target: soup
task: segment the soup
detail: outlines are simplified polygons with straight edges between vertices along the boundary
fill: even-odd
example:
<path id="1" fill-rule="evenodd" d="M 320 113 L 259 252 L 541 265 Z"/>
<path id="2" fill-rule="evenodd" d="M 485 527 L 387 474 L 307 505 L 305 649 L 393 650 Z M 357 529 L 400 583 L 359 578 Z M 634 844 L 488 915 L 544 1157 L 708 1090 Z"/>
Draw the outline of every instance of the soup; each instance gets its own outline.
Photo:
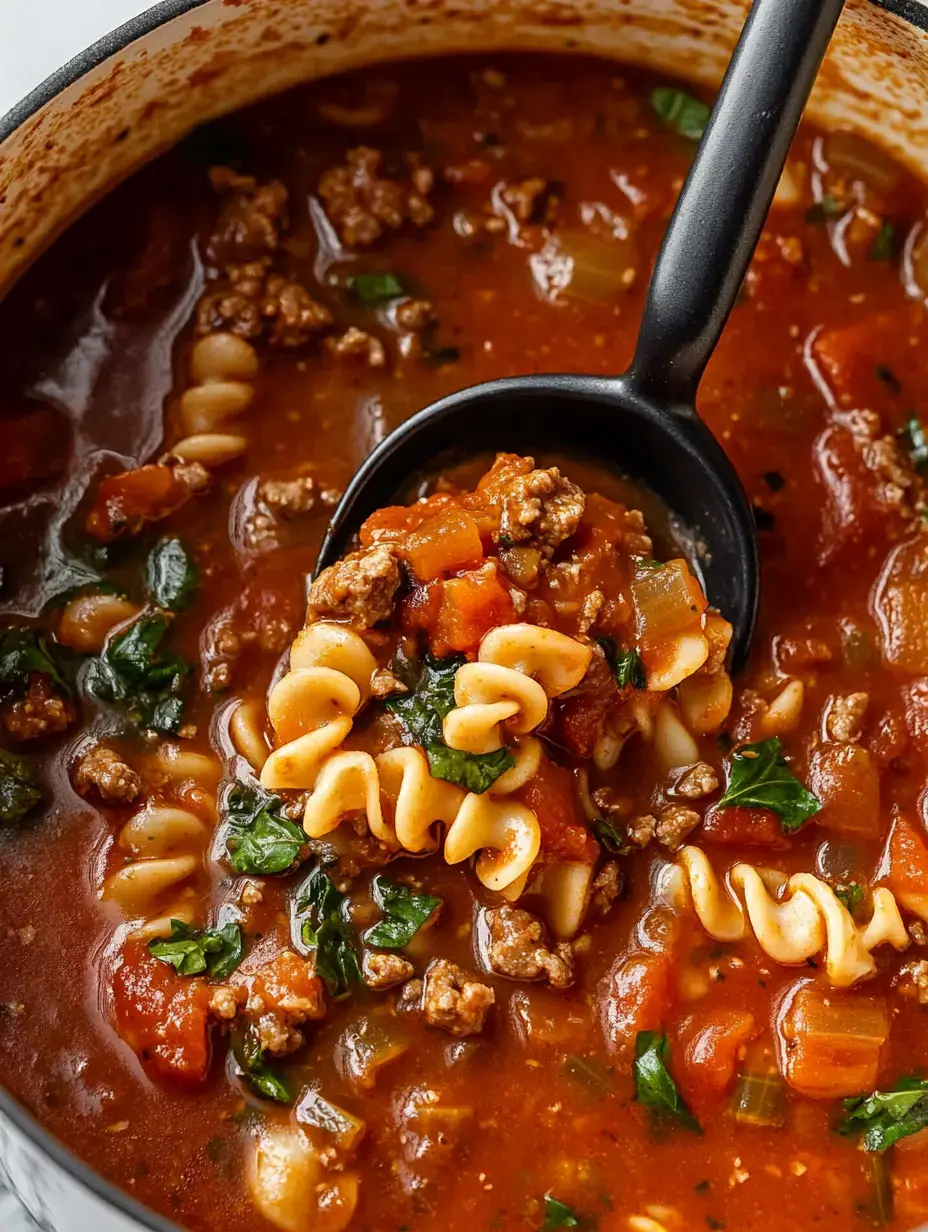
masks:
<path id="1" fill-rule="evenodd" d="M 201 131 L 99 204 L 48 252 L 0 308 L 4 625 L 0 647 L 0 853 L 4 877 L 0 1074 L 5 1085 L 76 1153 L 155 1210 L 202 1232 L 592 1228 L 653 1232 L 770 1228 L 787 1202 L 792 1227 L 914 1227 L 928 1217 L 928 842 L 925 835 L 926 599 L 923 186 L 848 133 L 800 133 L 740 298 L 703 383 L 699 409 L 736 463 L 756 512 L 764 580 L 760 620 L 750 665 L 732 680 L 726 663 L 731 627 L 699 582 L 700 538 L 629 481 L 585 459 L 504 454 L 442 468 L 363 525 L 354 552 L 312 581 L 315 555 L 331 510 L 360 460 L 412 411 L 467 383 L 528 371 L 619 372 L 629 360 L 651 264 L 708 110 L 678 85 L 594 61 L 515 57 L 386 67 L 296 90 Z"/>

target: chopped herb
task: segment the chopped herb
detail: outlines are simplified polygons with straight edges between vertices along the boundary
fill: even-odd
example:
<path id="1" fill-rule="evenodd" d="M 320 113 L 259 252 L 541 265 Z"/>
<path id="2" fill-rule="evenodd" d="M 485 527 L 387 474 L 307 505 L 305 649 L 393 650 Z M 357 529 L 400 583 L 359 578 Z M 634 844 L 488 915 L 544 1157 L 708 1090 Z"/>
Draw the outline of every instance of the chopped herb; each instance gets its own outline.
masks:
<path id="1" fill-rule="evenodd" d="M 771 470 L 763 473 L 762 477 L 768 488 L 774 492 L 779 492 L 784 488 L 786 482 L 782 474 L 777 471 Z"/>
<path id="2" fill-rule="evenodd" d="M 207 972 L 210 977 L 220 980 L 227 979 L 239 966 L 244 956 L 244 942 L 241 928 L 237 923 L 231 922 L 218 929 L 195 931 L 179 919 L 171 919 L 171 939 L 154 939 L 149 942 L 149 949 L 154 956 L 172 967 L 181 975 L 196 975 Z"/>
<path id="3" fill-rule="evenodd" d="M 265 875 L 287 872 L 298 862 L 307 838 L 302 828 L 281 814 L 281 800 L 256 785 L 236 782 L 226 789 L 222 804 L 222 813 L 228 827 L 226 843 L 230 864 L 237 873 Z"/>
<path id="4" fill-rule="evenodd" d="M 27 760 L 0 749 L 0 823 L 7 824 L 15 823 L 27 815 L 42 800 L 42 793 L 34 778 L 32 768 Z"/>
<path id="5" fill-rule="evenodd" d="M 304 946 L 315 953 L 317 973 L 325 980 L 331 994 L 336 997 L 344 995 L 363 981 L 356 946 L 356 934 L 347 914 L 348 900 L 320 867 L 315 867 L 296 893 L 296 910 L 300 928 L 300 938 Z"/>
<path id="6" fill-rule="evenodd" d="M 645 668 L 638 651 L 634 649 L 619 649 L 610 638 L 599 638 L 597 641 L 614 673 L 620 688 L 631 687 L 642 690 L 647 688 L 647 680 Z"/>
<path id="7" fill-rule="evenodd" d="M 652 1031 L 642 1031 L 637 1034 L 635 1051 L 634 1074 L 638 1101 L 654 1113 L 662 1117 L 672 1117 L 686 1128 L 698 1133 L 702 1132 L 701 1127 L 680 1095 L 668 1070 L 669 1044 L 667 1037 Z"/>
<path id="8" fill-rule="evenodd" d="M 667 127 L 675 131 L 687 139 L 698 141 L 702 138 L 711 113 L 711 108 L 705 103 L 682 90 L 666 87 L 654 89 L 650 96 L 651 106 Z"/>
<path id="9" fill-rule="evenodd" d="M 621 855 L 627 854 L 631 846 L 627 838 L 611 820 L 599 816 L 592 823 L 592 828 L 596 836 L 603 845 L 614 854 Z"/>
<path id="10" fill-rule="evenodd" d="M 836 896 L 843 904 L 853 917 L 863 904 L 865 893 L 863 888 L 857 881 L 836 886 L 835 891 Z"/>
<path id="11" fill-rule="evenodd" d="M 387 271 L 372 271 L 354 275 L 348 279 L 347 285 L 354 295 L 366 306 L 376 307 L 406 295 L 405 287 L 399 276 Z"/>
<path id="12" fill-rule="evenodd" d="M 873 261 L 883 261 L 888 262 L 893 260 L 896 252 L 896 229 L 891 223 L 884 223 L 876 234 L 868 254 L 869 259 Z"/>
<path id="13" fill-rule="evenodd" d="M 917 415 L 911 414 L 907 420 L 902 433 L 906 439 L 909 457 L 915 467 L 920 471 L 928 468 L 928 437 L 920 419 Z"/>
<path id="14" fill-rule="evenodd" d="M 184 610 L 189 604 L 198 584 L 199 577 L 197 568 L 188 555 L 180 539 L 176 538 L 165 538 L 158 541 L 149 554 L 146 567 L 146 586 L 153 602 L 160 608 L 176 611 Z"/>
<path id="15" fill-rule="evenodd" d="M 569 1206 L 550 1195 L 545 1195 L 545 1221 L 543 1225 L 543 1232 L 565 1228 L 579 1227 L 579 1222 L 575 1214 Z"/>
<path id="16" fill-rule="evenodd" d="M 270 1099 L 287 1104 L 292 1103 L 293 1097 L 285 1080 L 265 1065 L 262 1048 L 254 1034 L 250 1031 L 242 1035 L 233 1035 L 232 1048 L 241 1076 L 256 1093 Z"/>
<path id="17" fill-rule="evenodd" d="M 851 1137 L 859 1135 L 863 1148 L 870 1152 L 883 1152 L 901 1139 L 928 1127 L 928 1079 L 909 1076 L 900 1079 L 891 1091 L 874 1091 L 868 1096 L 843 1100 L 844 1117 L 836 1128 L 838 1133 Z"/>
<path id="18" fill-rule="evenodd" d="M 790 770 L 781 751 L 782 747 L 778 738 L 774 737 L 763 741 L 742 745 L 734 751 L 730 764 L 728 785 L 718 804 L 749 808 L 765 808 L 779 815 L 782 830 L 789 832 L 796 829 L 821 810 L 821 803 Z"/>
<path id="19" fill-rule="evenodd" d="M 138 726 L 165 733 L 176 733 L 182 722 L 184 703 L 180 693 L 190 666 L 178 656 L 158 654 L 158 648 L 171 623 L 167 616 L 143 616 L 123 632 L 110 639 L 100 657 L 90 660 L 85 677 L 86 686 L 92 694 L 106 701 L 127 704 L 127 714 Z"/>
<path id="20" fill-rule="evenodd" d="M 516 763 L 512 755 L 505 747 L 487 754 L 474 754 L 449 748 L 443 741 L 442 720 L 454 707 L 454 679 L 458 669 L 467 660 L 458 655 L 437 660 L 427 653 L 418 665 L 400 657 L 394 664 L 392 669 L 411 691 L 386 699 L 386 707 L 401 719 L 413 740 L 427 751 L 431 775 L 452 782 L 472 792 L 483 793 L 507 770 Z"/>
<path id="21" fill-rule="evenodd" d="M 889 367 L 882 364 L 877 364 L 875 370 L 877 378 L 885 384 L 894 394 L 898 394 L 902 392 L 902 385 L 894 373 Z"/>
<path id="22" fill-rule="evenodd" d="M 424 362 L 437 366 L 458 362 L 461 357 L 460 349 L 452 345 L 434 345 L 423 350 L 421 357 Z"/>
<path id="23" fill-rule="evenodd" d="M 23 627 L 14 627 L 7 630 L 0 639 L 0 698 L 20 696 L 28 690 L 30 674 L 35 673 L 49 677 L 56 690 L 65 695 L 70 696 L 70 688 L 59 672 L 44 637 L 37 629 Z"/>
<path id="24" fill-rule="evenodd" d="M 827 194 L 809 208 L 806 214 L 806 221 L 813 223 L 820 223 L 832 218 L 840 217 L 845 211 L 845 204 L 833 195 Z"/>
<path id="25" fill-rule="evenodd" d="M 384 918 L 365 932 L 363 938 L 369 945 L 390 949 L 403 948 L 442 904 L 442 899 L 429 895 L 411 893 L 407 887 L 390 881 L 382 875 L 376 875 L 373 880 L 372 887 L 374 900 L 384 913 Z"/>
<path id="26" fill-rule="evenodd" d="M 514 541 L 508 534 L 500 534 L 498 540 L 498 545 L 502 548 L 510 548 L 514 546 Z"/>

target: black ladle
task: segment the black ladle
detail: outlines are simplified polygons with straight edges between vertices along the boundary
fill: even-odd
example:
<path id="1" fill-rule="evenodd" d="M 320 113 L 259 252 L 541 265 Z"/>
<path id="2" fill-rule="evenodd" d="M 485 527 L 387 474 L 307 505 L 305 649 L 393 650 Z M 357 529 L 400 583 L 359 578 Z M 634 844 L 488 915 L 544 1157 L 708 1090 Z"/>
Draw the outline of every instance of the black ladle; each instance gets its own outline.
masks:
<path id="1" fill-rule="evenodd" d="M 755 0 L 724 78 L 710 120 L 673 213 L 652 275 L 633 363 L 623 376 L 533 375 L 491 381 L 454 393 L 416 414 L 387 437 L 358 469 L 336 510 L 317 561 L 317 572 L 345 554 L 362 521 L 378 507 L 394 502 L 409 480 L 455 446 L 475 452 L 490 448 L 533 452 L 548 448 L 585 453 L 645 483 L 665 501 L 704 546 L 699 562 L 710 600 L 733 624 L 732 661 L 736 669 L 748 654 L 758 600 L 757 543 L 752 509 L 731 462 L 693 409 L 697 387 L 736 298 L 765 219 L 803 109 L 843 5 L 843 0 Z"/>

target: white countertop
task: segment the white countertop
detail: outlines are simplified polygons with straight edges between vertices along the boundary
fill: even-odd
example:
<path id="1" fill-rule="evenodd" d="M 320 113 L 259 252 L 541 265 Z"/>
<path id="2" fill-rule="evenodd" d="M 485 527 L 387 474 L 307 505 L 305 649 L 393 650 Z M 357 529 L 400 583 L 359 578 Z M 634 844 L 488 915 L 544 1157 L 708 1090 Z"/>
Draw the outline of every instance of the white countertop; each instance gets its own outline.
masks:
<path id="1" fill-rule="evenodd" d="M 151 6 L 148 0 L 30 0 L 26 3 L 18 3 L 13 0 L 0 0 L 0 116 L 54 71 L 109 31 Z"/>

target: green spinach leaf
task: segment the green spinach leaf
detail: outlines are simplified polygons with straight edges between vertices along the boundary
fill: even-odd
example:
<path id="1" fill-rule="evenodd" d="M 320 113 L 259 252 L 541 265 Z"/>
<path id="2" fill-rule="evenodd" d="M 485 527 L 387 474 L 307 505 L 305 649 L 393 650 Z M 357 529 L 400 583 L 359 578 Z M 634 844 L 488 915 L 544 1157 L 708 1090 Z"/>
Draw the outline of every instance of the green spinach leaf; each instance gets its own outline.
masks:
<path id="1" fill-rule="evenodd" d="M 177 733 L 183 720 L 184 702 L 181 693 L 190 665 L 177 655 L 159 653 L 159 647 L 172 622 L 167 616 L 144 615 L 121 633 L 108 641 L 101 655 L 88 663 L 84 679 L 87 690 L 102 700 L 124 705 L 131 720 L 138 726 L 164 733 Z"/>
<path id="2" fill-rule="evenodd" d="M 629 686 L 642 690 L 647 688 L 647 678 L 645 668 L 637 649 L 619 649 L 610 638 L 598 638 L 598 643 L 602 648 L 606 658 L 614 673 L 619 687 L 624 688 Z"/>
<path id="3" fill-rule="evenodd" d="M 362 974 L 356 944 L 356 933 L 347 913 L 348 901 L 320 867 L 315 867 L 303 883 L 296 894 L 296 910 L 302 944 L 309 950 L 315 952 L 317 973 L 322 977 L 334 997 L 343 996 L 354 986 L 362 983 Z"/>
<path id="4" fill-rule="evenodd" d="M 669 1055 L 669 1042 L 667 1037 L 652 1031 L 641 1031 L 636 1038 L 634 1069 L 637 1098 L 640 1103 L 656 1114 L 673 1118 L 686 1128 L 698 1133 L 702 1132 L 701 1128 L 687 1105 L 679 1093 L 667 1067 Z"/>
<path id="5" fill-rule="evenodd" d="M 163 538 L 156 543 L 148 556 L 146 568 L 146 586 L 152 600 L 158 607 L 179 612 L 188 606 L 197 587 L 199 579 L 197 567 L 188 555 L 180 539 L 176 538 Z"/>
<path id="6" fill-rule="evenodd" d="M 846 1136 L 860 1135 L 864 1150 L 872 1152 L 883 1152 L 900 1139 L 918 1132 L 928 1126 L 928 1080 L 912 1076 L 900 1078 L 891 1091 L 874 1091 L 871 1095 L 843 1100 L 844 1117 L 837 1127 L 837 1132 Z"/>
<path id="7" fill-rule="evenodd" d="M 592 823 L 593 832 L 606 849 L 616 855 L 623 855 L 629 852 L 631 845 L 626 835 L 621 832 L 614 822 L 604 817 L 597 817 Z"/>
<path id="8" fill-rule="evenodd" d="M 652 91 L 650 98 L 651 106 L 666 126 L 689 140 L 698 141 L 702 138 L 711 113 L 711 107 L 681 89 L 662 87 Z"/>
<path id="9" fill-rule="evenodd" d="M 894 259 L 896 251 L 896 229 L 891 223 L 884 223 L 876 234 L 868 254 L 869 260 L 889 262 Z"/>
<path id="10" fill-rule="evenodd" d="M 782 829 L 787 832 L 797 829 L 807 820 L 821 810 L 821 803 L 800 781 L 787 766 L 779 739 L 775 737 L 763 741 L 742 745 L 734 751 L 729 770 L 729 782 L 718 804 L 749 808 L 763 808 L 773 811 L 779 816 Z"/>
<path id="11" fill-rule="evenodd" d="M 0 749 L 0 824 L 13 824 L 25 816 L 42 800 L 42 793 L 34 777 L 33 769 L 27 760 Z"/>
<path id="12" fill-rule="evenodd" d="M 24 627 L 14 627 L 7 630 L 0 639 L 0 698 L 22 696 L 27 690 L 31 672 L 49 677 L 55 689 L 65 696 L 70 696 L 70 687 L 61 675 L 45 639 L 37 629 Z"/>
<path id="13" fill-rule="evenodd" d="M 837 218 L 844 214 L 846 208 L 844 202 L 832 195 L 827 194 L 810 206 L 806 213 L 806 221 L 813 223 L 822 223 L 832 218 Z"/>
<path id="14" fill-rule="evenodd" d="M 906 444 L 909 457 L 915 468 L 921 472 L 928 468 L 928 435 L 919 417 L 913 414 L 908 417 L 902 434 Z"/>
<path id="15" fill-rule="evenodd" d="M 171 919 L 171 939 L 154 939 L 149 942 L 149 950 L 154 956 L 172 967 L 181 975 L 196 975 L 206 972 L 212 979 L 226 980 L 239 966 L 244 956 L 244 940 L 240 925 L 232 921 L 217 929 L 194 931 L 183 921 Z"/>
<path id="16" fill-rule="evenodd" d="M 227 824 L 226 843 L 230 864 L 237 873 L 268 875 L 287 872 L 298 863 L 307 840 L 302 828 L 281 814 L 281 800 L 257 785 L 236 782 L 226 789 L 222 804 L 222 812 Z"/>
<path id="17" fill-rule="evenodd" d="M 574 1212 L 569 1206 L 549 1194 L 545 1198 L 545 1221 L 541 1232 L 551 1232 L 558 1229 L 579 1227 L 579 1222 Z"/>
<path id="18" fill-rule="evenodd" d="M 265 1064 L 263 1051 L 256 1037 L 250 1032 L 233 1035 L 232 1042 L 232 1050 L 242 1078 L 257 1094 L 281 1103 L 288 1104 L 293 1103 L 293 1096 L 286 1081 Z"/>
<path id="19" fill-rule="evenodd" d="M 852 916 L 856 914 L 863 904 L 865 896 L 864 888 L 860 883 L 853 881 L 839 885 L 835 889 L 835 894 Z"/>
<path id="20" fill-rule="evenodd" d="M 507 770 L 516 764 L 512 754 L 504 748 L 485 754 L 474 754 L 449 748 L 443 741 L 442 720 L 454 707 L 454 677 L 466 659 L 460 654 L 437 660 L 427 653 L 418 665 L 404 658 L 393 663 L 393 670 L 411 691 L 388 698 L 385 704 L 389 710 L 400 718 L 413 741 L 425 748 L 432 776 L 452 782 L 468 791 L 482 794 Z"/>
<path id="21" fill-rule="evenodd" d="M 381 948 L 396 949 L 404 947 L 442 904 L 442 899 L 429 895 L 412 893 L 407 887 L 391 881 L 379 874 L 373 878 L 372 887 L 374 900 L 383 912 L 383 918 L 364 933 L 363 939 L 367 944 Z"/>
<path id="22" fill-rule="evenodd" d="M 350 277 L 347 284 L 352 293 L 366 306 L 377 307 L 407 294 L 403 281 L 395 274 L 387 271 L 372 271 L 357 274 Z"/>

